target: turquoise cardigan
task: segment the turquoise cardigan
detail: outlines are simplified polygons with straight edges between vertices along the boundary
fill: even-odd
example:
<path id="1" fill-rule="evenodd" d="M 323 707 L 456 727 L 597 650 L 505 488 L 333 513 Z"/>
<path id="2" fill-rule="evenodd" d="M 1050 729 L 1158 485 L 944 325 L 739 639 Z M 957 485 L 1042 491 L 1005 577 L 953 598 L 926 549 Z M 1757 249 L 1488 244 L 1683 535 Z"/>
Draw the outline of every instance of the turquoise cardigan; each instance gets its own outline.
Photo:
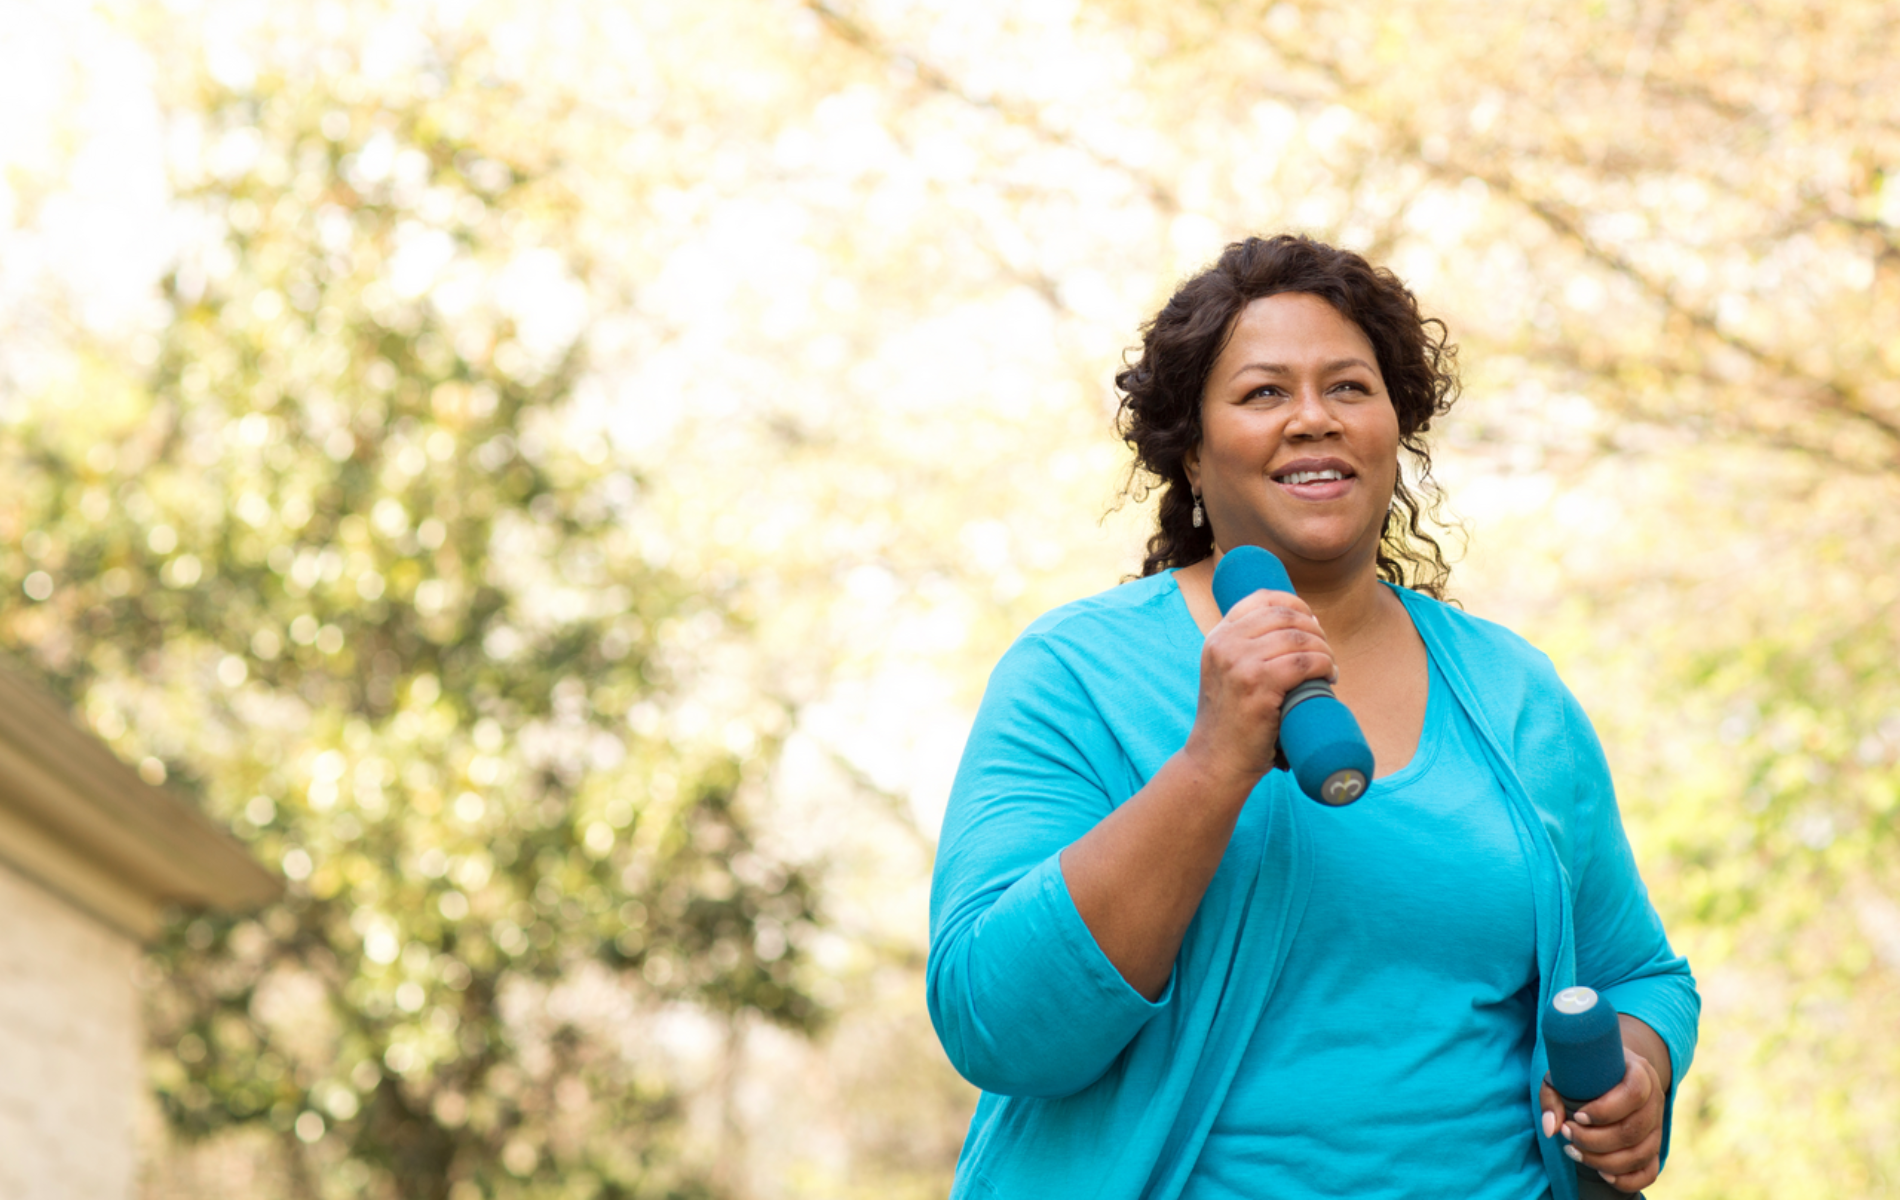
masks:
<path id="1" fill-rule="evenodd" d="M 1267 775 L 1246 803 L 1225 856 L 1186 935 L 1165 993 L 1153 1003 L 1132 990 L 1098 948 L 1076 910 L 1059 867 L 1059 853 L 1137 791 L 1184 742 L 1194 716 L 1202 638 L 1170 573 L 1159 574 L 1057 609 L 1032 625 L 999 662 L 978 713 L 946 814 L 933 881 L 927 995 L 931 1017 L 952 1064 L 983 1092 L 960 1158 L 953 1196 L 1167 1200 L 1179 1194 L 1272 991 L 1308 897 L 1311 864 L 1290 806 L 1304 802 L 1283 771 Z M 1688 1072 L 1700 1005 L 1686 961 L 1672 951 L 1638 874 L 1620 821 L 1605 760 L 1588 719 L 1543 654 L 1507 630 L 1405 589 L 1396 590 L 1453 694 L 1483 738 L 1533 872 L 1541 1008 L 1557 990 L 1582 982 L 1655 1029 L 1669 1047 L 1675 1084 Z M 1575 1200 L 1574 1166 L 1537 1133 L 1555 1197 Z M 1525 1090 L 1527 1127 L 1538 1129 L 1537 1087 L 1546 1067 L 1541 1034 Z"/>

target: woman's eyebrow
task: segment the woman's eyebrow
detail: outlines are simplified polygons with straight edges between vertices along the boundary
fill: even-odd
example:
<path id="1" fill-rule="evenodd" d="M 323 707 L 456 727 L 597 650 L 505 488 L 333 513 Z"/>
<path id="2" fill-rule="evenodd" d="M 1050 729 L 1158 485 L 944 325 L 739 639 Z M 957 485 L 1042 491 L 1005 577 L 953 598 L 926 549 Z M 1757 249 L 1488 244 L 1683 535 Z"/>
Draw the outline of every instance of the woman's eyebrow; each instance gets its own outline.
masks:
<path id="1" fill-rule="evenodd" d="M 1230 378 L 1236 379 L 1249 371 L 1256 371 L 1273 375 L 1283 375 L 1292 373 L 1290 368 L 1284 364 L 1257 362 L 1245 364 L 1238 368 Z M 1371 363 L 1356 356 L 1332 361 L 1324 364 L 1320 368 L 1323 373 L 1332 373 L 1354 367 L 1371 371 L 1375 369 Z"/>

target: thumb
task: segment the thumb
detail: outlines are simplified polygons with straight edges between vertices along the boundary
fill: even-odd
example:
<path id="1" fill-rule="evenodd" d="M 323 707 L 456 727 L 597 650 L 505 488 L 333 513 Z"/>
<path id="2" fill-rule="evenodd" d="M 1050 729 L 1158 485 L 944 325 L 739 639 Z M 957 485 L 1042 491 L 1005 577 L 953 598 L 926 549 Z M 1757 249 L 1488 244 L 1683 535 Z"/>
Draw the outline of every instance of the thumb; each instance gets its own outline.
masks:
<path id="1" fill-rule="evenodd" d="M 1543 1136 L 1547 1139 L 1555 1137 L 1565 1117 L 1564 1104 L 1546 1076 L 1540 1087 L 1539 1104 L 1542 1111 L 1541 1126 Z"/>

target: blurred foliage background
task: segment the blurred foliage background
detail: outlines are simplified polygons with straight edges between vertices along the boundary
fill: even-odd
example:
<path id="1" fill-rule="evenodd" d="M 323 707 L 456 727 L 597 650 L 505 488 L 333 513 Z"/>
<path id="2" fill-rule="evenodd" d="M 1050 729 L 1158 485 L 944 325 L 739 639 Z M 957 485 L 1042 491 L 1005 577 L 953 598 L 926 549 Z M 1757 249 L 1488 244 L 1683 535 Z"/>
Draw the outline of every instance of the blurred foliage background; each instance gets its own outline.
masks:
<path id="1" fill-rule="evenodd" d="M 928 868 L 947 781 L 990 663 L 1033 615 L 1133 570 L 1145 515 L 1110 427 L 1114 364 L 1171 285 L 1237 235 L 1294 228 L 1355 247 L 1397 269 L 1461 342 L 1466 395 L 1438 432 L 1438 468 L 1468 547 L 1453 593 L 1550 650 L 1605 734 L 1645 878 L 1705 991 L 1702 1051 L 1684 1089 L 1665 1197 L 1875 1197 L 1900 1191 L 1900 572 L 1900 14 L 1878 2 L 1189 3 L 1179 0 L 228 3 L 222 0 L 0 7 L 0 651 L 55 687 L 142 774 L 197 799 L 290 882 L 282 904 L 238 919 L 179 915 L 149 961 L 148 1197 L 920 1197 L 944 1194 L 973 1096 L 941 1060 L 920 1001 Z"/>

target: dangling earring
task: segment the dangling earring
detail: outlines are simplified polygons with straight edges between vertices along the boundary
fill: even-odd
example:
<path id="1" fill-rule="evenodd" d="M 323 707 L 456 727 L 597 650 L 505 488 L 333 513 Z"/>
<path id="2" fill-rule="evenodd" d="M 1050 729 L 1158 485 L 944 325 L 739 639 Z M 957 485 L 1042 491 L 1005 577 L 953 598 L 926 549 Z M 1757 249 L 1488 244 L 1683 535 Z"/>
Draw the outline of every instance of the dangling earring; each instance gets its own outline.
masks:
<path id="1" fill-rule="evenodd" d="M 1205 525 L 1205 513 L 1201 496 L 1195 492 L 1191 519 L 1193 527 L 1198 529 Z"/>

